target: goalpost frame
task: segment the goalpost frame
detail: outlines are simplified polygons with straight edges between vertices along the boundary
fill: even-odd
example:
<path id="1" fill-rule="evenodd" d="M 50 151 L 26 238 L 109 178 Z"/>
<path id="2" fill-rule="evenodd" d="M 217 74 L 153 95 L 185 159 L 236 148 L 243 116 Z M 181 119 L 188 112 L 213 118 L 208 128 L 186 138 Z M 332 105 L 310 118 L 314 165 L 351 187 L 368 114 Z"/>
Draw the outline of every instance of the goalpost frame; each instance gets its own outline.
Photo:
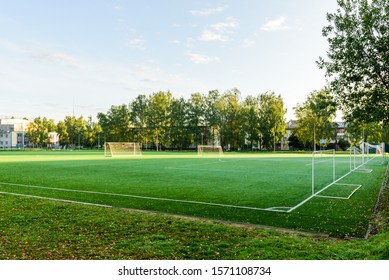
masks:
<path id="1" fill-rule="evenodd" d="M 197 152 L 198 156 L 202 156 L 205 148 L 205 150 L 210 150 L 208 151 L 216 153 L 220 156 L 223 156 L 223 150 L 221 146 L 219 145 L 198 145 L 197 148 Z"/>
<path id="2" fill-rule="evenodd" d="M 335 172 L 336 168 L 335 160 L 335 149 L 331 149 L 329 150 L 325 150 L 313 151 L 312 154 L 312 195 L 315 195 L 315 154 L 320 154 L 322 155 L 324 153 L 332 153 L 332 181 L 333 183 L 336 179 L 336 175 Z"/>
<path id="3" fill-rule="evenodd" d="M 370 161 L 370 149 L 375 149 L 375 154 L 377 155 L 381 155 L 382 159 L 382 164 L 386 163 L 385 162 L 385 143 L 375 144 L 373 144 L 366 142 L 363 143 L 363 148 L 366 149 L 367 160 L 364 162 Z M 376 156 L 372 157 L 375 158 Z"/>
<path id="4" fill-rule="evenodd" d="M 104 145 L 104 156 L 106 157 L 121 156 L 138 156 L 142 155 L 141 151 L 141 147 L 140 143 L 136 142 L 105 142 Z M 120 145 L 122 149 L 119 149 L 119 153 L 115 155 L 112 148 L 116 145 Z"/>

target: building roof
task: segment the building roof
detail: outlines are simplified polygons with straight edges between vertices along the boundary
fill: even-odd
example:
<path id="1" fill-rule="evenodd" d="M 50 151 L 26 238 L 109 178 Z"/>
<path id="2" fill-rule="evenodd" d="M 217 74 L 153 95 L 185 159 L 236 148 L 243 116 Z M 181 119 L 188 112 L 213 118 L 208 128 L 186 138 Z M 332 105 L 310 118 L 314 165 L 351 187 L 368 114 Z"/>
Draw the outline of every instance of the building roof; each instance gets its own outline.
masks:
<path id="1" fill-rule="evenodd" d="M 24 119 L 7 118 L 3 119 L 0 119 L 0 123 L 1 125 L 5 125 L 22 124 L 29 124 L 31 121 Z"/>

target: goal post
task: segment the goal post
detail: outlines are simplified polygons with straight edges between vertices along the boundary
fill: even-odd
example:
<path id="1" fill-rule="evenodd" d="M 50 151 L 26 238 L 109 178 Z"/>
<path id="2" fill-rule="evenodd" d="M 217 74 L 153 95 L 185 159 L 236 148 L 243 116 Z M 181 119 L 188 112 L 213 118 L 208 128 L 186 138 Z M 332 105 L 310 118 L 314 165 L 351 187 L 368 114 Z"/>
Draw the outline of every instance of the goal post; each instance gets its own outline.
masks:
<path id="1" fill-rule="evenodd" d="M 198 144 L 197 149 L 198 156 L 212 155 L 223 156 L 223 150 L 221 146 L 219 145 L 199 145 Z"/>
<path id="2" fill-rule="evenodd" d="M 321 150 L 312 152 L 312 186 L 311 184 L 312 192 L 313 196 L 318 190 L 314 183 L 321 183 L 318 181 L 322 181 L 326 185 L 331 183 L 336 180 L 336 173 L 335 152 L 334 148 L 329 150 Z M 319 177 L 322 180 L 318 180 Z"/>
<path id="3" fill-rule="evenodd" d="M 364 149 L 366 152 L 366 162 L 367 162 L 376 158 L 380 158 L 382 164 L 386 163 L 385 162 L 385 143 L 375 144 L 373 144 L 366 142 L 364 144 Z"/>
<path id="4" fill-rule="evenodd" d="M 106 142 L 104 145 L 104 156 L 108 157 L 123 156 L 138 156 L 142 155 L 140 143 L 134 142 Z"/>

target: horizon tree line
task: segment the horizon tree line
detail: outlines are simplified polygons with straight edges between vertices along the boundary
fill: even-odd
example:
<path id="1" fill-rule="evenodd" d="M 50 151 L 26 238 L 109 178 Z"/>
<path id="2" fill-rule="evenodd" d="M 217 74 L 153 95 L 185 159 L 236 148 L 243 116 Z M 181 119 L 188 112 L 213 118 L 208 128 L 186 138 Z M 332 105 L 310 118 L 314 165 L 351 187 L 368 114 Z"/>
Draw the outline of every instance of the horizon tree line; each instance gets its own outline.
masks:
<path id="1" fill-rule="evenodd" d="M 170 91 L 160 91 L 148 95 L 140 94 L 128 104 L 114 105 L 105 113 L 101 112 L 97 114 L 97 122 L 93 121 L 91 116 L 86 120 L 82 117 L 66 116 L 64 120 L 55 124 L 54 120 L 38 117 L 30 124 L 27 134 L 32 144 L 41 147 L 47 147 L 51 144 L 48 133 L 54 131 L 59 134 L 61 146 L 67 146 L 91 148 L 101 147 L 106 142 L 139 142 L 146 148 L 159 149 L 175 149 L 179 150 L 194 149 L 199 145 L 221 145 L 224 149 L 235 150 L 249 150 L 258 149 L 273 150 L 277 144 L 283 141 L 288 141 L 296 148 L 300 149 L 313 148 L 313 142 L 319 143 L 319 139 L 336 140 L 336 125 L 334 121 L 337 108 L 337 104 L 329 89 L 325 88 L 310 93 L 305 102 L 296 105 L 297 126 L 289 140 L 284 138 L 287 126 L 285 118 L 286 111 L 282 97 L 273 92 L 269 92 L 243 97 L 241 92 L 237 89 L 228 90 L 222 94 L 217 90 L 210 91 L 206 94 L 194 93 L 187 99 L 180 97 L 175 98 Z M 388 138 L 389 132 L 382 122 L 363 123 L 358 121 L 349 123 L 346 129 L 347 141 L 344 145 L 357 144 L 361 141 L 362 130 L 366 132 L 364 141 L 381 142 Z M 312 140 L 315 133 L 316 140 Z"/>

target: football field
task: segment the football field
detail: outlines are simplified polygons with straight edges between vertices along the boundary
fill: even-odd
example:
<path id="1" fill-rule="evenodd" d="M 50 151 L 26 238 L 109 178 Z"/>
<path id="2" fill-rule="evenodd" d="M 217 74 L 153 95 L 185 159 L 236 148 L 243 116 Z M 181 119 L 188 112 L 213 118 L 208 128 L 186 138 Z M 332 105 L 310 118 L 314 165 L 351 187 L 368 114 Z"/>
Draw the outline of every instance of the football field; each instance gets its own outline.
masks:
<path id="1" fill-rule="evenodd" d="M 6 197 L 12 195 L 30 197 L 32 205 L 36 199 L 50 199 L 73 203 L 89 204 L 93 207 L 109 207 L 144 210 L 170 214 L 240 223 L 247 223 L 265 226 L 329 234 L 335 236 L 363 237 L 366 233 L 382 183 L 386 167 L 379 158 L 373 158 L 358 172 L 350 172 L 356 161 L 347 153 L 333 155 L 329 153 L 317 154 L 313 160 L 311 153 L 225 153 L 223 157 L 209 156 L 199 157 L 195 152 L 143 152 L 143 156 L 105 157 L 101 151 L 0 151 L 0 194 Z"/>

